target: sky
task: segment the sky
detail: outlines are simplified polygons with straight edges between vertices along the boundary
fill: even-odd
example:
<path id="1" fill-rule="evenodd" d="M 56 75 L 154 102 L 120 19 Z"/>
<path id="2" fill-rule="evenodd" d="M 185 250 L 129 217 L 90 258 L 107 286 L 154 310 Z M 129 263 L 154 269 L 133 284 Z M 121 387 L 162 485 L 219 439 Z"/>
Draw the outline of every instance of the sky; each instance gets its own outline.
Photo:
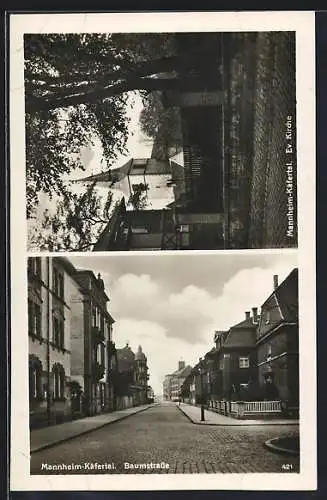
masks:
<path id="1" fill-rule="evenodd" d="M 192 366 L 207 352 L 214 346 L 213 341 L 214 331 L 227 329 L 245 319 L 245 311 L 249 311 L 253 307 L 260 307 L 273 290 L 273 275 L 277 274 L 281 283 L 297 264 L 296 254 L 293 250 L 259 252 L 207 254 L 192 254 L 183 252 L 176 254 L 166 254 L 128 255 L 114 254 L 107 256 L 97 255 L 68 257 L 77 268 L 92 270 L 96 275 L 100 273 L 105 283 L 105 287 L 110 299 L 108 310 L 115 320 L 113 338 L 118 348 L 124 347 L 127 342 L 135 352 L 140 344 L 147 357 L 150 376 L 150 383 L 156 394 L 162 394 L 162 383 L 165 375 L 176 370 L 179 359 Z"/>

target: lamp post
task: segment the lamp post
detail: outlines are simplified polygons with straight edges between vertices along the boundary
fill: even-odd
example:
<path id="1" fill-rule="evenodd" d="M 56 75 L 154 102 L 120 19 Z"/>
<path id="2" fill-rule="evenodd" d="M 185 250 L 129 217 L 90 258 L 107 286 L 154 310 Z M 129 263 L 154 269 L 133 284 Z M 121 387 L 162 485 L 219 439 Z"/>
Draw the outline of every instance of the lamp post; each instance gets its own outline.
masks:
<path id="1" fill-rule="evenodd" d="M 199 360 L 200 384 L 200 388 L 201 402 L 201 422 L 203 422 L 205 421 L 204 410 L 204 398 L 203 379 L 203 361 L 201 357 Z"/>

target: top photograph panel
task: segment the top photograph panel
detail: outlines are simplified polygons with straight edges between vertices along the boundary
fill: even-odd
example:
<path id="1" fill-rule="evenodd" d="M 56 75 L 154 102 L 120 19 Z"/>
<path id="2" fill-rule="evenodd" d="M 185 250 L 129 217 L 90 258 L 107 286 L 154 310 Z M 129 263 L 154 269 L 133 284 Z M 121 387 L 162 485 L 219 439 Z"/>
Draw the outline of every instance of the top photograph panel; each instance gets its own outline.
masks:
<path id="1" fill-rule="evenodd" d="M 26 193 L 28 252 L 56 251 L 215 250 L 297 247 L 297 196 L 295 31 L 269 31 L 265 32 L 224 32 L 24 34 Z"/>

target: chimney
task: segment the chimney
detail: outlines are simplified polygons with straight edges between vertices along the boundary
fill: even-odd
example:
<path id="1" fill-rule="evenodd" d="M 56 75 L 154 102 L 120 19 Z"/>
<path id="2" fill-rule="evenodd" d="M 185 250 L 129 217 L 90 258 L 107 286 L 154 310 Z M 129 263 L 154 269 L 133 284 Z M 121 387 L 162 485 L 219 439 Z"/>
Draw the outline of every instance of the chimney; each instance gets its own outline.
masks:
<path id="1" fill-rule="evenodd" d="M 185 368 L 185 361 L 179 361 L 178 364 L 178 369 L 179 371 Z"/>
<path id="2" fill-rule="evenodd" d="M 256 324 L 258 323 L 258 309 L 257 307 L 253 307 L 252 309 L 253 317 L 253 323 Z"/>
<path id="3" fill-rule="evenodd" d="M 250 318 L 250 311 L 246 311 L 245 314 L 246 321 L 247 320 L 251 319 Z"/>
<path id="4" fill-rule="evenodd" d="M 274 275 L 273 278 L 273 283 L 274 291 L 278 286 L 278 275 Z"/>

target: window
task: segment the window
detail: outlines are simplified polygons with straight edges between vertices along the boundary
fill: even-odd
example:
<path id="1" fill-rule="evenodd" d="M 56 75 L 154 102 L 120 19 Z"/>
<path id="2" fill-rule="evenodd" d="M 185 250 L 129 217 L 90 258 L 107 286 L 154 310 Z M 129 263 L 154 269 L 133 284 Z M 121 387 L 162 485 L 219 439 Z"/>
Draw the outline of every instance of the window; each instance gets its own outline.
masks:
<path id="1" fill-rule="evenodd" d="M 58 292 L 59 297 L 63 299 L 64 297 L 64 278 L 63 274 L 58 274 L 58 288 L 59 288 Z"/>
<path id="2" fill-rule="evenodd" d="M 65 375 L 64 368 L 60 365 L 55 365 L 53 368 L 53 397 L 55 400 L 59 400 L 64 398 L 65 379 Z"/>
<path id="3" fill-rule="evenodd" d="M 55 294 L 63 300 L 64 300 L 64 277 L 63 273 L 60 273 L 58 269 L 54 267 L 53 270 L 53 290 Z"/>
<path id="4" fill-rule="evenodd" d="M 53 342 L 55 346 L 61 349 L 64 349 L 64 322 L 62 318 L 59 318 L 55 316 L 53 319 Z"/>
<path id="5" fill-rule="evenodd" d="M 40 371 L 38 367 L 34 365 L 34 366 L 30 367 L 29 374 L 29 381 L 30 395 L 30 399 L 36 399 L 40 396 L 41 376 Z"/>
<path id="6" fill-rule="evenodd" d="M 58 295 L 58 270 L 55 268 L 53 268 L 53 288 L 54 292 Z"/>
<path id="7" fill-rule="evenodd" d="M 239 360 L 239 368 L 249 368 L 249 358 L 247 357 L 240 357 Z"/>
<path id="8" fill-rule="evenodd" d="M 34 322 L 35 334 L 37 337 L 41 337 L 41 308 L 39 304 L 34 304 Z"/>
<path id="9" fill-rule="evenodd" d="M 265 320 L 265 324 L 269 324 L 270 322 L 270 311 L 267 311 L 265 316 L 266 316 Z"/>
<path id="10" fill-rule="evenodd" d="M 34 303 L 30 300 L 28 300 L 28 331 L 29 335 L 34 335 Z"/>
<path id="11" fill-rule="evenodd" d="M 223 370 L 224 368 L 224 361 L 222 360 L 220 360 L 219 365 L 219 370 Z"/>
<path id="12" fill-rule="evenodd" d="M 102 366 L 106 365 L 105 364 L 105 348 L 103 343 L 99 343 L 101 344 L 98 344 L 96 354 L 96 361 Z"/>
<path id="13" fill-rule="evenodd" d="M 40 258 L 33 257 L 35 258 L 29 258 L 28 261 L 28 273 L 40 279 L 41 279 L 41 262 Z"/>

